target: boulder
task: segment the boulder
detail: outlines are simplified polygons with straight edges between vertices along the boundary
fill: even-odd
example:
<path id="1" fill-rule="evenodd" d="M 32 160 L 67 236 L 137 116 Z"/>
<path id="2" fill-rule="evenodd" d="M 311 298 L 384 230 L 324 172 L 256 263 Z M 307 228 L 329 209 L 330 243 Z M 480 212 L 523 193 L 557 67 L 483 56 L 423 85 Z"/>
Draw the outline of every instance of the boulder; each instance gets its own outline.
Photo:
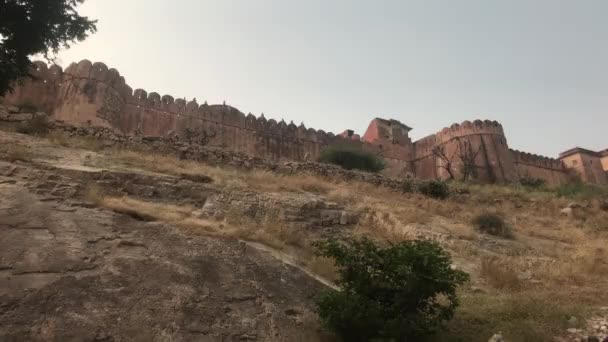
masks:
<path id="1" fill-rule="evenodd" d="M 27 121 L 32 119 L 33 118 L 33 114 L 29 113 L 19 113 L 17 114 L 12 114 L 8 115 L 7 119 L 8 121 L 17 122 Z"/>
<path id="2" fill-rule="evenodd" d="M 560 214 L 564 216 L 568 216 L 568 217 L 572 216 L 573 212 L 573 209 L 571 207 L 567 207 L 565 208 L 560 210 Z"/>
<path id="3" fill-rule="evenodd" d="M 488 341 L 489 342 L 504 342 L 504 339 L 501 333 L 496 333 L 498 334 L 494 334 Z"/>

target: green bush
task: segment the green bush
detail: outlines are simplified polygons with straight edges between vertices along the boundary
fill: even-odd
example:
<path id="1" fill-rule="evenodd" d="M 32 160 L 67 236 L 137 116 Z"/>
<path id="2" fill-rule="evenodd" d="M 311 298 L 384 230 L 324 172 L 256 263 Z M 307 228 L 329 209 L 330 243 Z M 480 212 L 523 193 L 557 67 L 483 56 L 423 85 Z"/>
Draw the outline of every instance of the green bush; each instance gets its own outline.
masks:
<path id="1" fill-rule="evenodd" d="M 512 239 L 514 236 L 510 227 L 501 215 L 493 213 L 483 213 L 478 215 L 473 218 L 472 223 L 478 231 L 488 234 L 501 237 L 506 238 Z"/>
<path id="2" fill-rule="evenodd" d="M 410 179 L 405 179 L 402 184 L 401 189 L 403 193 L 411 193 L 415 192 L 415 185 L 414 181 Z"/>
<path id="3" fill-rule="evenodd" d="M 34 116 L 32 119 L 21 123 L 17 126 L 16 131 L 19 133 L 33 135 L 44 135 L 48 133 L 49 129 L 49 122 L 45 116 Z"/>
<path id="4" fill-rule="evenodd" d="M 450 189 L 447 183 L 443 181 L 439 180 L 432 180 L 430 181 L 424 181 L 419 183 L 418 187 L 418 191 L 424 195 L 430 197 L 437 199 L 444 199 L 448 197 L 450 193 Z"/>
<path id="5" fill-rule="evenodd" d="M 542 179 L 538 178 L 528 177 L 523 177 L 525 178 L 521 178 L 519 182 L 523 186 L 527 188 L 534 189 L 540 189 L 545 187 L 546 181 Z"/>
<path id="6" fill-rule="evenodd" d="M 371 172 L 379 172 L 385 168 L 385 163 L 381 158 L 369 152 L 357 149 L 353 147 L 339 145 L 327 146 L 322 150 L 318 161 L 322 163 L 328 163 L 338 165 L 347 170 L 356 169 Z"/>
<path id="7" fill-rule="evenodd" d="M 324 325 L 346 341 L 369 341 L 373 340 L 416 341 L 437 331 L 445 321 L 451 319 L 458 304 L 456 288 L 468 280 L 468 274 L 461 271 L 452 269 L 451 257 L 435 242 L 423 240 L 413 241 L 404 241 L 386 248 L 381 248 L 368 239 L 350 239 L 344 244 L 332 239 L 315 243 L 318 256 L 333 258 L 339 271 L 339 279 L 337 283 L 342 290 L 324 290 L 317 301 L 319 315 Z"/>

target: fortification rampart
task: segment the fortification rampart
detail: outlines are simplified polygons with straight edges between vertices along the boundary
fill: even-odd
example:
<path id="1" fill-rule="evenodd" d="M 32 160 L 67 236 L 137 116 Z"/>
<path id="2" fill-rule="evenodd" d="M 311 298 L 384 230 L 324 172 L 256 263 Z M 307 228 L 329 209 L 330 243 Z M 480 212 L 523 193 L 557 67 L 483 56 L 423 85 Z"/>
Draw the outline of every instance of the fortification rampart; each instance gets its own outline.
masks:
<path id="1" fill-rule="evenodd" d="M 229 105 L 209 105 L 141 89 L 133 90 L 116 69 L 110 68 L 103 63 L 83 60 L 67 67 L 64 72 L 59 66 L 48 67 L 44 62 L 35 62 L 32 77 L 16 87 L 14 92 L 0 99 L 5 105 L 28 106 L 50 113 L 56 119 L 73 125 L 106 127 L 123 134 L 132 135 L 175 137 L 186 139 L 193 135 L 207 137 L 209 146 L 216 146 L 271 160 L 315 160 L 324 146 L 335 144 L 346 144 L 369 151 L 384 158 L 387 164 L 387 174 L 394 176 L 410 174 L 422 179 L 449 178 L 445 162 L 433 152 L 436 148 L 453 161 L 451 168 L 456 178 L 463 177 L 466 164 L 473 168 L 476 179 L 492 182 L 508 182 L 527 176 L 547 179 L 551 184 L 567 180 L 566 173 L 558 161 L 509 150 L 502 126 L 496 121 L 468 121 L 453 125 L 413 143 L 408 135 L 410 128 L 395 120 L 374 119 L 362 140 L 357 134 L 334 134 L 283 121 L 248 115 Z M 471 159 L 469 163 L 465 162 L 467 154 Z"/>
<path id="2" fill-rule="evenodd" d="M 439 178 L 450 178 L 450 172 L 454 178 L 462 179 L 472 177 L 491 182 L 509 182 L 517 179 L 502 126 L 497 121 L 487 121 L 476 120 L 472 122 L 468 121 L 447 127 L 435 134 L 414 142 L 414 160 L 416 168 L 416 175 L 426 175 L 431 174 Z"/>
<path id="3" fill-rule="evenodd" d="M 561 160 L 538 155 L 520 151 L 516 150 L 510 149 L 511 154 L 512 152 L 514 162 L 528 165 L 540 168 L 550 169 L 563 172 L 564 168 Z"/>
<path id="4" fill-rule="evenodd" d="M 570 174 L 563 164 L 561 160 L 542 156 L 510 149 L 517 173 L 519 179 L 525 178 L 542 179 L 546 181 L 548 185 L 558 185 L 569 181 L 571 177 Z"/>
<path id="5" fill-rule="evenodd" d="M 14 88 L 13 92 L 5 94 L 2 101 L 5 105 L 34 108 L 43 112 L 51 113 L 55 106 L 57 100 L 59 88 L 63 78 L 63 73 L 61 67 L 54 65 L 49 68 L 45 62 L 35 62 L 31 71 L 32 77 L 24 80 Z"/>

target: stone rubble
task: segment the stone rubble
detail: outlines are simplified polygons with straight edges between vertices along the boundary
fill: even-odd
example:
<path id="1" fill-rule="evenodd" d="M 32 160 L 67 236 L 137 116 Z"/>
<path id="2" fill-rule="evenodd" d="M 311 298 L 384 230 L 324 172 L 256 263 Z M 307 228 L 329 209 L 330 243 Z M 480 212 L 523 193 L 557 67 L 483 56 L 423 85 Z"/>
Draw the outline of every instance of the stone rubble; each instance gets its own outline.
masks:
<path id="1" fill-rule="evenodd" d="M 568 336 L 557 338 L 556 341 L 561 342 L 571 341 L 580 342 L 608 342 L 608 307 L 605 307 L 602 314 L 590 318 L 586 320 L 586 325 L 582 328 L 568 328 L 566 331 Z M 568 323 L 574 322 L 575 323 L 570 325 L 576 325 L 579 319 L 571 318 Z"/>

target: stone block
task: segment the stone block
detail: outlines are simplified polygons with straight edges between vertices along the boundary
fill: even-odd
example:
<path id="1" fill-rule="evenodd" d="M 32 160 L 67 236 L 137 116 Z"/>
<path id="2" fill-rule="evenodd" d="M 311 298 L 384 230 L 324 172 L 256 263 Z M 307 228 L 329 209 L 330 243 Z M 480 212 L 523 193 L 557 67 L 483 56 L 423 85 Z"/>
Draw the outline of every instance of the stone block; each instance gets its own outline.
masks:
<path id="1" fill-rule="evenodd" d="M 33 114 L 27 113 L 19 113 L 15 114 L 10 114 L 7 119 L 8 121 L 17 122 L 27 121 L 32 119 L 33 118 Z"/>

